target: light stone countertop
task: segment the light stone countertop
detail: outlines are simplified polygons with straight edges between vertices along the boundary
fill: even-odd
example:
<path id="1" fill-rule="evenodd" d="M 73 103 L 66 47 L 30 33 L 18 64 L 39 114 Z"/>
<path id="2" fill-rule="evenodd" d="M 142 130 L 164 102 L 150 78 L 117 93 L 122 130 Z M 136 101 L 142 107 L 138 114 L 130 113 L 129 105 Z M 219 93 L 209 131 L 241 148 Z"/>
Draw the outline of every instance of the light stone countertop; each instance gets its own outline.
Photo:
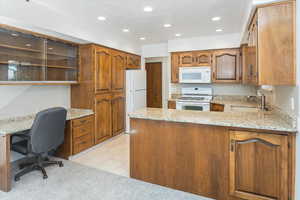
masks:
<path id="1" fill-rule="evenodd" d="M 0 135 L 5 135 L 14 133 L 30 129 L 33 123 L 35 116 L 35 114 L 31 114 L 31 115 L 19 117 L 10 118 L 6 119 L 0 120 Z M 67 110 L 67 120 L 70 120 L 79 118 L 87 116 L 94 114 L 92 110 L 86 109 L 76 109 L 72 108 Z"/>
<path id="2" fill-rule="evenodd" d="M 279 113 L 270 111 L 268 112 L 258 111 L 260 112 L 204 112 L 183 110 L 152 108 L 145 108 L 129 114 L 130 118 L 133 118 L 166 121 L 175 122 L 191 123 L 207 125 L 220 126 L 242 128 L 277 131 L 290 132 L 297 132 L 297 129 L 290 123 Z"/>

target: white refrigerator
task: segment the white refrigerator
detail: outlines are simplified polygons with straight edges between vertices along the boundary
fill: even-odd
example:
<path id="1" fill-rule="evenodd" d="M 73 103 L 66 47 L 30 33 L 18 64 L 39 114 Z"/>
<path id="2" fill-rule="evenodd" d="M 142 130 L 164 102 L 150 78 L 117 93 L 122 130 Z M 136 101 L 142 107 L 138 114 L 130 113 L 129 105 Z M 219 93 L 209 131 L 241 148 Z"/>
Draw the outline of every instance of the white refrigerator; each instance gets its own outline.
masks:
<path id="1" fill-rule="evenodd" d="M 147 93 L 146 80 L 146 71 L 144 70 L 127 70 L 126 73 L 126 132 L 130 132 L 130 123 L 129 116 L 128 114 L 142 108 L 146 107 L 146 97 Z"/>

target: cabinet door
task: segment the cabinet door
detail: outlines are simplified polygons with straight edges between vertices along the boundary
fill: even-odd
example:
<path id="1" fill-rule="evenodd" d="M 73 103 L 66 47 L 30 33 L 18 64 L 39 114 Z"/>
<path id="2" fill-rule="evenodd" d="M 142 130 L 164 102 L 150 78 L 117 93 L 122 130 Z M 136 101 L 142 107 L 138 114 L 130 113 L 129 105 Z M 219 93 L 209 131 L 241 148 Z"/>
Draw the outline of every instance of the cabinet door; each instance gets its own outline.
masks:
<path id="1" fill-rule="evenodd" d="M 178 83 L 179 81 L 179 55 L 176 53 L 172 53 L 171 58 L 171 63 L 172 61 L 171 68 L 171 82 L 174 83 Z"/>
<path id="2" fill-rule="evenodd" d="M 231 131 L 230 136 L 231 145 L 230 156 L 230 195 L 247 200 L 284 200 L 288 199 L 288 137 L 286 136 L 248 132 Z"/>
<path id="3" fill-rule="evenodd" d="M 112 61 L 111 54 L 110 50 L 103 48 L 98 48 L 96 49 L 95 72 L 95 92 L 98 93 L 108 92 L 111 91 L 111 63 Z"/>
<path id="4" fill-rule="evenodd" d="M 125 129 L 125 97 L 123 93 L 118 93 L 120 94 L 115 94 L 112 100 L 112 131 L 114 136 L 119 134 L 123 132 Z"/>
<path id="5" fill-rule="evenodd" d="M 217 82 L 222 83 L 235 83 L 240 81 L 240 53 L 239 49 L 232 49 L 228 50 L 221 50 L 215 51 L 214 56 L 214 62 L 213 77 L 213 81 L 217 83 Z"/>
<path id="6" fill-rule="evenodd" d="M 194 56 L 193 54 L 194 60 L 194 65 L 192 66 L 211 66 L 212 62 L 212 54 L 209 52 L 203 52 L 199 51 L 201 52 L 194 52 Z"/>
<path id="7" fill-rule="evenodd" d="M 125 69 L 126 57 L 123 53 L 115 51 L 112 55 L 112 90 L 115 91 L 123 91 L 125 88 Z"/>
<path id="8" fill-rule="evenodd" d="M 179 66 L 182 67 L 190 67 L 194 65 L 194 61 L 193 52 L 188 52 L 186 53 L 180 53 L 179 56 Z"/>
<path id="9" fill-rule="evenodd" d="M 111 117 L 112 119 L 111 112 L 112 114 L 111 101 L 111 95 L 109 94 L 105 94 L 101 95 L 97 95 L 95 98 L 95 142 L 96 144 L 101 142 L 106 139 L 112 136 L 112 124 Z"/>
<path id="10" fill-rule="evenodd" d="M 137 55 L 135 55 L 127 54 L 127 60 L 126 69 L 140 69 L 141 67 L 141 57 Z"/>
<path id="11" fill-rule="evenodd" d="M 249 30 L 249 38 L 247 52 L 247 63 L 248 77 L 249 83 L 253 85 L 257 85 L 258 83 L 258 74 L 257 55 L 257 39 L 258 35 L 257 28 L 257 15 L 255 15 L 255 16 Z"/>

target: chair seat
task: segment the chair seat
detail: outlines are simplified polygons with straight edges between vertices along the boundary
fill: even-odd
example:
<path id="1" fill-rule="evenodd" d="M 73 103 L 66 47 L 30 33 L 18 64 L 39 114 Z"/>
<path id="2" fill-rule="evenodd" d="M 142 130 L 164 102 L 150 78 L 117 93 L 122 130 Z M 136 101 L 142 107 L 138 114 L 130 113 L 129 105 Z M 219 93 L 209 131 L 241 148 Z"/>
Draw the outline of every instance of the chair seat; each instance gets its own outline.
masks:
<path id="1" fill-rule="evenodd" d="M 12 150 L 22 154 L 25 155 L 29 154 L 28 153 L 28 149 L 27 144 L 28 146 L 28 141 L 26 140 L 22 140 L 18 142 L 17 142 L 12 145 Z"/>

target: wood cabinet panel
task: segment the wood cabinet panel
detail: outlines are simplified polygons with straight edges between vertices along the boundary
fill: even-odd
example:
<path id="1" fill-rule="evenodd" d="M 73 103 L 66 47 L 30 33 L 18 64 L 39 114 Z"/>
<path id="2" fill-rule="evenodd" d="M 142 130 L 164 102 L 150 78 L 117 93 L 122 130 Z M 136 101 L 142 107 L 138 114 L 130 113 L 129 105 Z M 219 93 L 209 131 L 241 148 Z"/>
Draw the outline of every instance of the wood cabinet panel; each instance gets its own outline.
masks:
<path id="1" fill-rule="evenodd" d="M 103 94 L 101 95 L 96 95 L 95 98 L 95 140 L 96 144 L 101 142 L 107 138 L 112 136 L 112 113 L 111 94 Z"/>
<path id="2" fill-rule="evenodd" d="M 96 52 L 95 77 L 95 92 L 98 93 L 108 92 L 111 91 L 112 81 L 111 83 L 112 69 L 111 65 L 112 59 L 111 52 L 109 49 L 103 48 L 98 47 L 97 49 L 96 47 Z"/>
<path id="3" fill-rule="evenodd" d="M 271 6 L 264 7 L 257 9 L 258 23 L 258 46 L 259 50 L 258 55 L 259 75 L 259 85 L 295 85 L 296 80 L 295 65 L 296 60 L 295 49 L 295 1 L 289 1 L 279 4 L 275 4 Z"/>
<path id="4" fill-rule="evenodd" d="M 213 63 L 214 61 L 213 68 L 213 82 L 218 83 L 218 82 L 231 83 L 235 83 L 240 82 L 240 53 L 239 49 L 226 49 L 224 50 L 220 50 L 214 51 L 214 56 Z"/>
<path id="5" fill-rule="evenodd" d="M 211 103 L 210 106 L 210 110 L 216 112 L 224 112 L 224 110 L 225 106 L 222 104 Z"/>
<path id="6" fill-rule="evenodd" d="M 131 54 L 127 54 L 126 69 L 140 69 L 141 67 L 141 56 Z"/>
<path id="7" fill-rule="evenodd" d="M 179 59 L 179 66 L 182 67 L 192 67 L 194 64 L 194 57 L 193 52 L 184 52 L 179 54 L 178 53 Z"/>
<path id="8" fill-rule="evenodd" d="M 194 53 L 193 51 L 194 62 L 194 66 L 211 66 L 212 64 L 212 53 L 208 51 L 208 52 L 199 51 L 195 51 Z"/>
<path id="9" fill-rule="evenodd" d="M 168 103 L 168 109 L 176 109 L 176 101 L 173 101 L 169 100 Z"/>
<path id="10" fill-rule="evenodd" d="M 73 146 L 73 154 L 77 154 L 93 146 L 93 139 L 92 135 L 88 134 L 87 134 L 85 135 L 84 135 L 78 138 L 74 139 Z"/>
<path id="11" fill-rule="evenodd" d="M 124 91 L 125 89 L 125 74 L 126 56 L 122 53 L 117 51 L 113 51 L 112 54 L 112 90 L 115 91 Z"/>
<path id="12" fill-rule="evenodd" d="M 112 99 L 112 132 L 114 136 L 124 132 L 125 128 L 125 97 L 123 93 L 118 93 L 120 94 L 115 94 Z"/>
<path id="13" fill-rule="evenodd" d="M 230 191 L 231 195 L 244 199 L 269 200 L 282 199 L 288 199 L 288 188 L 287 184 L 288 180 L 288 136 L 273 135 L 260 133 L 233 131 L 230 134 L 231 147 L 230 154 Z"/>
<path id="14" fill-rule="evenodd" d="M 171 82 L 174 83 L 178 83 L 179 81 L 179 57 L 178 53 L 172 53 L 171 56 Z"/>

